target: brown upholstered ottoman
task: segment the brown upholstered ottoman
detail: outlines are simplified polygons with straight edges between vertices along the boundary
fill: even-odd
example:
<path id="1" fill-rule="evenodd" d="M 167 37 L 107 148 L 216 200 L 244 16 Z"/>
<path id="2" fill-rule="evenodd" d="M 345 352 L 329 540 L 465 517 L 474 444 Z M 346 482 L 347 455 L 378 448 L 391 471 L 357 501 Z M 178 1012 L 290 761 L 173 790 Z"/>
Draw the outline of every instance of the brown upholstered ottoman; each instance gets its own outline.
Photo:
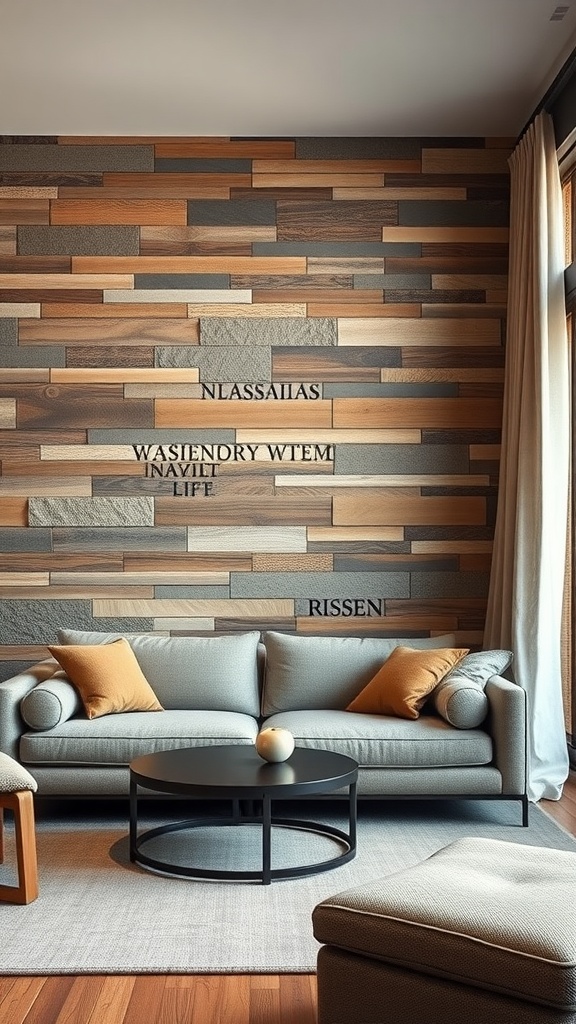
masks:
<path id="1" fill-rule="evenodd" d="M 313 912 L 314 935 L 323 945 L 318 954 L 319 1024 L 527 1024 L 576 1024 L 576 853 L 559 851 L 488 839 L 467 838 L 456 841 L 416 866 L 326 899 Z"/>

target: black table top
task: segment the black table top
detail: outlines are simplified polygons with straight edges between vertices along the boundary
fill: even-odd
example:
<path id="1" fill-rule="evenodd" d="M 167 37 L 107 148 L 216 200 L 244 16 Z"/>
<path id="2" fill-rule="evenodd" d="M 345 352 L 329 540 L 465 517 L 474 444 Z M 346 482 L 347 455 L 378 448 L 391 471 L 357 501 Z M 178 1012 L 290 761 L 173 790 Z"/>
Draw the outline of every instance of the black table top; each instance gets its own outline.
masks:
<path id="1" fill-rule="evenodd" d="M 193 795 L 254 798 L 263 793 L 279 798 L 310 793 L 329 792 L 356 781 L 358 765 L 352 758 L 325 750 L 297 747 L 287 761 L 279 763 L 268 763 L 258 755 L 253 745 L 222 744 L 164 751 L 138 757 L 129 765 L 132 778 L 141 785 L 156 790 Z"/>

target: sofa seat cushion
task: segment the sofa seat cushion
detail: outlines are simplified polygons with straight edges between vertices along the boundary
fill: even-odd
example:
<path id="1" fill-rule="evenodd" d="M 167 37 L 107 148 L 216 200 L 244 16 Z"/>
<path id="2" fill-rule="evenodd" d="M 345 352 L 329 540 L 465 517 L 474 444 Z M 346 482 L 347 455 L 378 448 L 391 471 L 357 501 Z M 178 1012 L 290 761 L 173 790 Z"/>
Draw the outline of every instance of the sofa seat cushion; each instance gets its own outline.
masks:
<path id="1" fill-rule="evenodd" d="M 65 721 L 50 731 L 25 733 L 20 739 L 20 758 L 23 763 L 62 766 L 74 764 L 125 765 L 139 755 L 167 749 L 225 743 L 254 743 L 258 730 L 256 720 L 250 716 L 232 712 L 188 711 L 162 711 L 151 715 L 145 712 L 122 713 L 93 720 L 79 717 Z"/>
<path id="2" fill-rule="evenodd" d="M 416 971 L 439 976 L 564 1010 L 576 1010 L 576 930 L 574 926 L 574 904 L 576 897 L 576 853 L 485 838 L 460 838 L 420 863 L 324 900 L 313 911 L 314 934 L 318 941 L 343 948 Z M 462 1020 L 467 1018 L 462 1006 Z"/>
<path id="3" fill-rule="evenodd" d="M 425 714 L 416 720 L 332 710 L 281 712 L 266 719 L 264 726 L 286 728 L 294 735 L 296 746 L 313 747 L 330 750 L 352 757 L 362 767 L 395 767 L 426 768 L 483 765 L 491 763 L 493 754 L 491 737 L 481 729 L 462 731 L 451 726 L 438 716 Z"/>

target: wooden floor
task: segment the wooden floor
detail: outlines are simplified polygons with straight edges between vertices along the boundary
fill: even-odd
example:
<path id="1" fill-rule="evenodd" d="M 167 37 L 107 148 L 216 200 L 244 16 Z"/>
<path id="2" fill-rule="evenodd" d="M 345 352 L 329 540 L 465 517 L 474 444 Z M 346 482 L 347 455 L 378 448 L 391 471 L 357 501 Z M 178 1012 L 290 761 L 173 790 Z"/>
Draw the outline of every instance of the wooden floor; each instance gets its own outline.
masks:
<path id="1" fill-rule="evenodd" d="M 0 977 L 0 1024 L 315 1024 L 315 977 L 310 975 L 235 975 L 139 976 L 96 976 Z M 576 836 L 576 774 L 572 773 L 560 802 L 543 801 L 540 806 L 568 831 Z M 0 908 L 0 943 L 1 939 L 1 912 Z"/>

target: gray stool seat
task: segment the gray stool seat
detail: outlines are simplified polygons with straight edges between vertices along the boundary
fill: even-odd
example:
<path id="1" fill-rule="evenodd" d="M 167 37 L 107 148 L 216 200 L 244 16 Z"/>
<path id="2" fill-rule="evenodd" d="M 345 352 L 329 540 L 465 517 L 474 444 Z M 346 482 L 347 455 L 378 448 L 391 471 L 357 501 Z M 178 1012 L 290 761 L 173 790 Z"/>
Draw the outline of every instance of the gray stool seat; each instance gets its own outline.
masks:
<path id="1" fill-rule="evenodd" d="M 318 969 L 320 1024 L 336 1021 L 409 1021 L 411 1013 L 422 1022 L 447 1022 L 460 1016 L 478 1022 L 549 1021 L 576 1022 L 576 853 L 486 839 L 467 838 L 454 842 L 416 866 L 326 899 L 313 912 L 314 935 L 325 947 L 320 951 Z M 337 987 L 351 989 L 354 976 L 360 983 L 356 1016 L 342 1010 L 342 992 L 332 992 L 338 973 L 343 979 Z M 366 1010 L 373 985 L 382 987 L 371 1017 Z M 343 975 L 342 957 L 352 961 Z M 450 1016 L 450 1004 L 454 999 L 454 1016 Z"/>
<path id="2" fill-rule="evenodd" d="M 14 820 L 18 876 L 17 885 L 0 884 L 0 901 L 21 904 L 26 904 L 36 899 L 38 894 L 38 882 L 33 795 L 37 788 L 37 783 L 33 776 L 21 765 L 5 753 L 0 752 L 0 863 L 4 862 L 4 809 L 13 812 Z"/>

